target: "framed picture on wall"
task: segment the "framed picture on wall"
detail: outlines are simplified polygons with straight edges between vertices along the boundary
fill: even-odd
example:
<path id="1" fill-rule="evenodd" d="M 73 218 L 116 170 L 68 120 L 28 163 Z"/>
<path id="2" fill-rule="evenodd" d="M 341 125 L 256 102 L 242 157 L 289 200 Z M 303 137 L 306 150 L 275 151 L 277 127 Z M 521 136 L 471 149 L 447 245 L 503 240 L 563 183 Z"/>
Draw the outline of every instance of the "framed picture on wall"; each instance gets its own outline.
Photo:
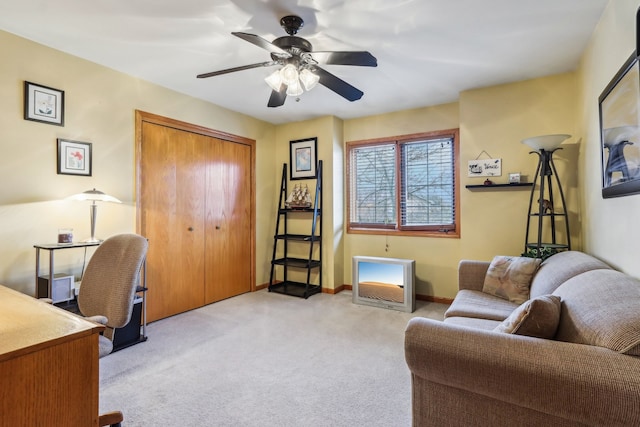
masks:
<path id="1" fill-rule="evenodd" d="M 64 91 L 25 81 L 24 84 L 24 119 L 34 121 L 60 126 L 64 126 Z"/>
<path id="2" fill-rule="evenodd" d="M 292 141 L 290 141 L 290 180 L 303 179 L 311 179 L 316 177 L 317 151 L 317 137 Z"/>
<path id="3" fill-rule="evenodd" d="M 637 56 L 635 51 L 627 60 L 601 94 L 599 100 L 601 143 L 602 191 L 603 198 L 610 198 L 640 193 L 640 70 Z"/>
<path id="4" fill-rule="evenodd" d="M 67 140 L 63 139 L 57 139 L 57 173 L 61 174 L 71 175 L 92 176 L 92 143 Z"/>

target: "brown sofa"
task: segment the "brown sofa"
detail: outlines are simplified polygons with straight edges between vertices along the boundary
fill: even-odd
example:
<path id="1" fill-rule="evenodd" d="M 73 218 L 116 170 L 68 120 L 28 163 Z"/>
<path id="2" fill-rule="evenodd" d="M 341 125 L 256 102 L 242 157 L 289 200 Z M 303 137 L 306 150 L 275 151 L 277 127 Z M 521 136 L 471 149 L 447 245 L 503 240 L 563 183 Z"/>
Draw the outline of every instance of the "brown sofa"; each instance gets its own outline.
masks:
<path id="1" fill-rule="evenodd" d="M 408 324 L 405 335 L 405 354 L 412 380 L 413 426 L 561 426 L 588 425 L 598 426 L 640 425 L 640 292 L 640 281 L 612 269 L 604 263 L 584 253 L 569 250 L 544 260 L 531 282 L 530 299 L 550 294 L 560 297 L 559 320 L 553 339 L 545 339 L 494 330 L 520 305 L 482 292 L 484 278 L 490 263 L 479 261 L 461 261 L 459 265 L 459 291 L 442 322 L 423 318 L 413 318 Z"/>

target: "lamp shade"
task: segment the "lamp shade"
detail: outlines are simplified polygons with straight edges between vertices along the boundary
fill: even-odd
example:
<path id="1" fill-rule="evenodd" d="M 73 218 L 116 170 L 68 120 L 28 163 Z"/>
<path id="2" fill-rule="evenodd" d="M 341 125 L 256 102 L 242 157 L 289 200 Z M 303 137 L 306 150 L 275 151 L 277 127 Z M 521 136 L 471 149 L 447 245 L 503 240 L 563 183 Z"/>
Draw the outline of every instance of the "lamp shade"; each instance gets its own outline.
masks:
<path id="1" fill-rule="evenodd" d="M 265 80 L 267 83 L 273 90 L 278 91 L 280 90 L 283 81 L 280 72 L 280 70 L 277 70 L 271 74 L 267 77 L 266 76 Z"/>
<path id="2" fill-rule="evenodd" d="M 289 63 L 279 70 L 274 72 L 265 78 L 266 83 L 275 91 L 279 92 L 283 89 L 282 85 L 286 85 L 286 94 L 289 96 L 299 96 L 306 90 L 308 91 L 314 88 L 320 80 L 319 76 L 313 73 L 308 68 L 300 68 Z"/>
<path id="3" fill-rule="evenodd" d="M 307 69 L 303 69 L 300 73 L 300 80 L 307 91 L 309 91 L 314 88 L 319 81 L 319 76 L 318 76 Z"/>
<path id="4" fill-rule="evenodd" d="M 84 201 L 91 201 L 90 210 L 90 215 L 91 237 L 83 241 L 87 242 L 100 242 L 103 240 L 95 238 L 95 229 L 97 213 L 97 206 L 96 201 L 118 203 L 122 203 L 120 200 L 94 188 L 68 197 L 67 200 Z"/>
<path id="5" fill-rule="evenodd" d="M 521 142 L 535 150 L 539 150 L 552 151 L 558 149 L 562 142 L 571 137 L 571 135 L 565 134 L 551 134 L 549 135 L 545 135 L 527 138 L 522 140 Z"/>
<path id="6" fill-rule="evenodd" d="M 638 131 L 638 127 L 634 126 L 619 126 L 621 127 L 616 127 L 604 129 L 603 131 L 604 145 L 613 145 L 621 143 L 619 142 L 627 141 L 634 136 L 637 131 Z"/>
<path id="7" fill-rule="evenodd" d="M 286 95 L 291 96 L 298 96 L 302 94 L 303 93 L 303 89 L 299 81 L 300 80 L 296 80 L 291 83 L 287 85 Z"/>
<path id="8" fill-rule="evenodd" d="M 97 190 L 94 187 L 92 190 L 88 190 L 65 198 L 68 200 L 83 201 L 98 201 L 118 203 L 122 203 L 120 200 L 112 196 L 108 195 L 101 191 Z"/>
<path id="9" fill-rule="evenodd" d="M 299 75 L 297 70 L 295 66 L 291 64 L 286 64 L 280 71 L 281 77 L 283 83 L 289 86 L 294 84 L 298 82 Z"/>

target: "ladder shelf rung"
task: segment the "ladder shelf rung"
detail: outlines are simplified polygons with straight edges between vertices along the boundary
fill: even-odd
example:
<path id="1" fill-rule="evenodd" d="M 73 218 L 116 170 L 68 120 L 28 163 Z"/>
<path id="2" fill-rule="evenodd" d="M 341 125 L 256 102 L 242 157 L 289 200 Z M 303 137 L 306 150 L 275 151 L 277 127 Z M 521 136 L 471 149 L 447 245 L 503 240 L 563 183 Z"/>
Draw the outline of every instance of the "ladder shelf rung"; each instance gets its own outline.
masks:
<path id="1" fill-rule="evenodd" d="M 320 261 L 311 259 L 311 260 L 300 258 L 284 257 L 286 258 L 281 258 L 273 260 L 272 263 L 275 265 L 281 265 L 289 267 L 302 268 L 314 268 L 320 266 Z"/>
<path id="2" fill-rule="evenodd" d="M 275 236 L 277 239 L 295 241 L 305 241 L 309 242 L 314 241 L 318 241 L 320 238 L 320 236 L 303 235 L 299 234 L 280 234 Z"/>

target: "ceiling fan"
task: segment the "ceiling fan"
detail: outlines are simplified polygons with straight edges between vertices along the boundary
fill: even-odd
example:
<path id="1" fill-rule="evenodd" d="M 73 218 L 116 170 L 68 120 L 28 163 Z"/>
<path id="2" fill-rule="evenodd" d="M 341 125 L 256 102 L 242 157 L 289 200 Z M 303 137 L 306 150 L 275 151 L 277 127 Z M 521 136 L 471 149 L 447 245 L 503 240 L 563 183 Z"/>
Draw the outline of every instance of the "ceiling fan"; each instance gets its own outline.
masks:
<path id="1" fill-rule="evenodd" d="M 318 83 L 330 89 L 339 95 L 350 101 L 355 101 L 363 97 L 363 92 L 341 79 L 320 67 L 318 64 L 362 66 L 377 67 L 377 59 L 370 53 L 366 51 L 313 51 L 311 43 L 304 39 L 295 35 L 304 24 L 302 18 L 292 15 L 283 17 L 279 22 L 288 35 L 276 38 L 272 43 L 256 35 L 242 32 L 231 32 L 236 36 L 270 52 L 272 60 L 264 62 L 199 74 L 196 78 L 206 78 L 238 71 L 261 67 L 280 65 L 282 68 L 276 71 L 265 79 L 272 89 L 268 104 L 269 107 L 278 107 L 283 105 L 287 96 L 297 96 L 303 93 L 304 89 L 310 90 Z"/>

